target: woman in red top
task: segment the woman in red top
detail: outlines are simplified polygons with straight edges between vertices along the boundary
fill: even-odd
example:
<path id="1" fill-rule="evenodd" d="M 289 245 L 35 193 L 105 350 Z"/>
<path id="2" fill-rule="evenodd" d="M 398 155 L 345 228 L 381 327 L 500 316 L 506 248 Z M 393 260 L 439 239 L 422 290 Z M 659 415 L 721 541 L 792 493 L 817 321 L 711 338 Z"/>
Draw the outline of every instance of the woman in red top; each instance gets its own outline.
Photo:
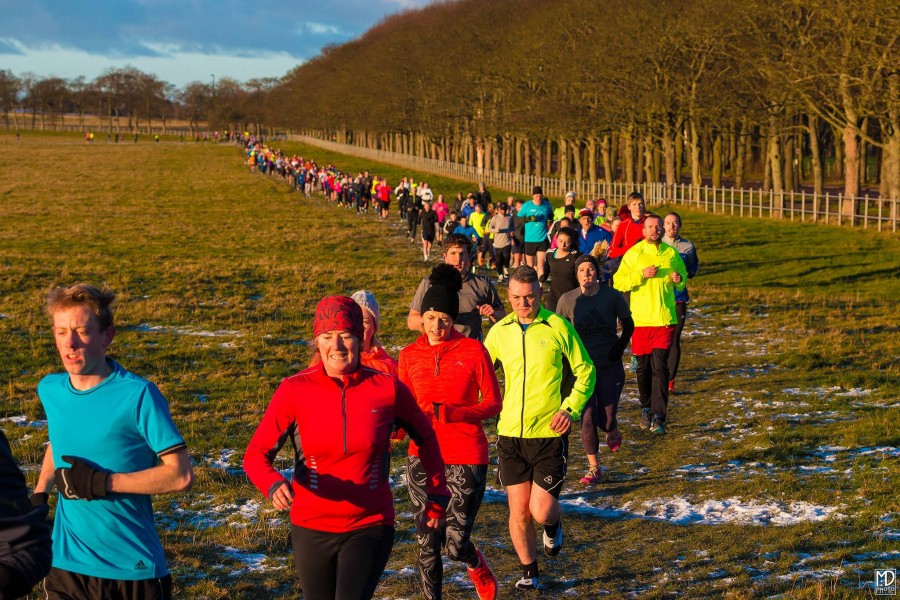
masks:
<path id="1" fill-rule="evenodd" d="M 316 308 L 313 330 L 319 363 L 282 381 L 249 444 L 242 463 L 250 480 L 280 510 L 290 511 L 294 557 L 303 594 L 306 600 L 371 599 L 390 554 L 394 537 L 393 500 L 388 481 L 390 458 L 390 435 L 395 422 L 404 428 L 418 444 L 427 492 L 423 529 L 440 527 L 449 496 L 440 452 L 430 420 L 423 414 L 408 388 L 393 376 L 359 365 L 359 347 L 363 332 L 363 310 L 349 297 L 334 296 L 321 299 Z M 289 439 L 294 447 L 294 469 L 290 483 L 272 464 L 279 450 Z"/>
<path id="2" fill-rule="evenodd" d="M 350 297 L 363 309 L 364 327 L 364 336 L 362 340 L 362 348 L 360 359 L 363 365 L 393 375 L 397 375 L 397 363 L 384 349 L 377 336 L 380 325 L 380 307 L 372 292 L 360 290 L 353 293 Z"/>
<path id="3" fill-rule="evenodd" d="M 418 561 L 423 597 L 430 600 L 441 597 L 442 579 L 442 547 L 451 560 L 465 562 L 480 600 L 494 600 L 497 584 L 482 554 L 469 539 L 486 487 L 489 445 L 481 421 L 498 415 L 502 407 L 499 387 L 489 354 L 482 344 L 457 332 L 452 326 L 459 313 L 459 291 L 463 285 L 460 273 L 449 265 L 441 264 L 434 268 L 429 278 L 431 285 L 422 299 L 423 334 L 412 344 L 401 350 L 399 357 L 399 378 L 411 388 L 420 407 L 432 421 L 444 459 L 446 478 L 452 497 L 448 509 L 446 527 L 436 531 L 422 529 L 421 524 L 427 517 L 427 474 L 422 461 L 422 448 L 414 441 L 410 442 L 407 472 L 407 484 L 418 528 L 419 557 Z"/>

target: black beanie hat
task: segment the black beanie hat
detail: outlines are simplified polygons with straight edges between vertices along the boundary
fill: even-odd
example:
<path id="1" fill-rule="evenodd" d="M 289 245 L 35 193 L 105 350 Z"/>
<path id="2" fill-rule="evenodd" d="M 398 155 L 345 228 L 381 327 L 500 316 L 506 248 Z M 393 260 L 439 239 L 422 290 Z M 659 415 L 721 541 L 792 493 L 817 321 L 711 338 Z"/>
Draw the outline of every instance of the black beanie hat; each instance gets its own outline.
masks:
<path id="1" fill-rule="evenodd" d="M 430 287 L 425 293 L 420 308 L 420 313 L 423 314 L 428 311 L 435 311 L 447 314 L 456 322 L 459 312 L 459 298 L 458 294 L 462 287 L 462 276 L 455 268 L 447 264 L 439 264 L 433 268 L 432 272 L 429 276 Z"/>
<path id="2" fill-rule="evenodd" d="M 601 271 L 598 260 L 590 254 L 583 254 L 577 258 L 575 262 L 575 266 L 576 272 L 580 264 L 587 262 L 592 264 L 599 277 L 601 275 Z"/>

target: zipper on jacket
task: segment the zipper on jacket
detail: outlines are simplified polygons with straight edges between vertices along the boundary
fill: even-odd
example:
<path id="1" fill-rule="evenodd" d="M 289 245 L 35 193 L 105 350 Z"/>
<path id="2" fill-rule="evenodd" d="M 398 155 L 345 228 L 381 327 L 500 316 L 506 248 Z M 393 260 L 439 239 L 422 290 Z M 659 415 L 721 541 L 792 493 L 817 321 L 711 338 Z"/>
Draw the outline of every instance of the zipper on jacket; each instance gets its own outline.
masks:
<path id="1" fill-rule="evenodd" d="M 346 404 L 345 387 L 341 386 L 343 427 L 343 441 L 344 455 L 347 456 L 348 454 L 347 429 L 347 415 Z"/>
<path id="2" fill-rule="evenodd" d="M 522 358 L 523 375 L 522 402 L 520 417 L 520 437 L 524 437 L 524 415 L 525 409 L 526 387 L 527 368 L 526 359 L 526 352 L 525 335 L 527 330 L 527 329 L 522 331 L 522 349 L 523 353 Z"/>

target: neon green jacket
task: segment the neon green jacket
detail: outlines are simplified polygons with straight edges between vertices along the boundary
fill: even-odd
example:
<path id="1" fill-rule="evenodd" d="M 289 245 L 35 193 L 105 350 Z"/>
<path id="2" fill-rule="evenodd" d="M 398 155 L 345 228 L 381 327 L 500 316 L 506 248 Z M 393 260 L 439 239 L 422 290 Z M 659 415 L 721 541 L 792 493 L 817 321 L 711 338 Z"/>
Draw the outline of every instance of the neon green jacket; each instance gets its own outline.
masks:
<path id="1" fill-rule="evenodd" d="M 487 224 L 487 214 L 485 213 L 472 212 L 469 216 L 469 224 L 473 227 L 480 238 L 483 238 L 485 234 L 485 228 Z"/>
<path id="2" fill-rule="evenodd" d="M 502 365 L 505 376 L 505 389 L 498 427 L 499 435 L 522 438 L 545 438 L 560 437 L 549 426 L 553 416 L 562 409 L 578 420 L 584 407 L 594 390 L 596 374 L 594 366 L 581 340 L 569 322 L 541 306 L 538 316 L 523 332 L 514 311 L 492 326 L 484 342 L 495 366 Z M 564 362 L 568 363 L 575 380 L 571 393 L 565 399 L 561 399 L 564 371 Z"/>
<path id="3" fill-rule="evenodd" d="M 641 240 L 624 254 L 619 268 L 613 276 L 614 287 L 623 293 L 631 292 L 630 306 L 635 325 L 639 327 L 657 327 L 677 324 L 675 305 L 675 290 L 685 290 L 687 275 L 684 263 L 676 249 L 664 243 L 660 243 L 658 247 Z M 658 266 L 659 270 L 655 276 L 649 279 L 643 278 L 642 270 L 649 266 Z M 673 272 L 678 272 L 681 276 L 681 282 L 675 285 L 670 277 Z"/>

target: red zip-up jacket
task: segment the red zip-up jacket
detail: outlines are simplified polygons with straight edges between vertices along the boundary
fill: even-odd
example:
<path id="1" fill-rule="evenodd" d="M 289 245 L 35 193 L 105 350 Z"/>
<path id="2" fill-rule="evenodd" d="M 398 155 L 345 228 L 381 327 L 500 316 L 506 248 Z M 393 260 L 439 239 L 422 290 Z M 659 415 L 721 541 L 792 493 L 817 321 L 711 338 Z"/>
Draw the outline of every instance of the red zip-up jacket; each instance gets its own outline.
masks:
<path id="1" fill-rule="evenodd" d="M 295 454 L 295 466 L 291 484 L 295 495 L 290 512 L 291 522 L 298 526 L 320 531 L 336 533 L 374 526 L 394 524 L 393 500 L 388 481 L 390 462 L 390 436 L 395 420 L 420 443 L 422 464 L 429 476 L 428 498 L 445 506 L 450 495 L 446 485 L 443 462 L 433 428 L 406 386 L 393 376 L 364 367 L 342 378 L 341 384 L 330 378 L 321 363 L 282 380 L 244 454 L 243 467 L 250 481 L 268 498 L 286 480 L 273 466 L 274 458 L 287 440 L 291 441 Z"/>
<path id="2" fill-rule="evenodd" d="M 481 422 L 500 413 L 502 403 L 499 386 L 489 354 L 482 343 L 464 336 L 453 328 L 447 341 L 433 346 L 429 344 L 427 337 L 424 333 L 412 344 L 401 350 L 399 357 L 398 378 L 412 390 L 420 408 L 429 417 L 436 432 L 442 455 L 446 464 L 488 464 L 488 442 Z M 409 455 L 421 456 L 421 447 L 413 440 L 409 445 Z M 442 402 L 441 421 L 436 420 L 432 402 Z"/>
<path id="3" fill-rule="evenodd" d="M 646 213 L 637 223 L 631 218 L 631 213 L 626 204 L 620 211 L 619 216 L 621 220 L 610 245 L 608 253 L 608 258 L 616 258 L 622 256 L 639 241 L 643 239 L 643 224 L 646 217 Z"/>

